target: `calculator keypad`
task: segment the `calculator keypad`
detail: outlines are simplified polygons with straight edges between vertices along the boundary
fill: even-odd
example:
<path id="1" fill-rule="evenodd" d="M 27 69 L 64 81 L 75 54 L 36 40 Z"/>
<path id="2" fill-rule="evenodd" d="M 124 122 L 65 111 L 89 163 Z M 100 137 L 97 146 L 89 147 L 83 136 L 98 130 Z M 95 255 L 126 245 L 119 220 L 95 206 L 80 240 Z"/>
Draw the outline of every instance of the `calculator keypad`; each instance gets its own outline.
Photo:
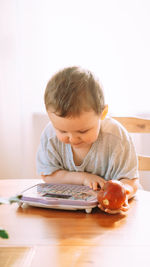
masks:
<path id="1" fill-rule="evenodd" d="M 89 200 L 93 199 L 93 194 L 89 194 L 91 193 L 89 192 L 94 191 L 87 186 L 76 185 L 62 184 L 48 184 L 44 183 L 42 184 L 38 184 L 37 187 L 37 191 L 40 195 L 44 196 L 45 194 L 49 194 L 60 195 L 60 199 L 62 195 L 66 196 L 70 195 L 69 199 L 76 200 Z M 59 196 L 58 197 L 59 199 Z"/>

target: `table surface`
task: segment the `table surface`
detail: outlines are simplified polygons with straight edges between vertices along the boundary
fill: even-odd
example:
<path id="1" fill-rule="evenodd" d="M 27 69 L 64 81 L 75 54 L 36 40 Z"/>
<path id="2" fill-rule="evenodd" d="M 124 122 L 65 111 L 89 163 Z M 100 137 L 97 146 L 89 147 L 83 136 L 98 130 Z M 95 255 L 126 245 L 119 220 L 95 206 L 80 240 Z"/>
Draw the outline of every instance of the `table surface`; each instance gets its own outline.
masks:
<path id="1" fill-rule="evenodd" d="M 69 211 L 40 208 L 30 206 L 22 208 L 15 203 L 11 205 L 0 205 L 0 227 L 6 229 L 9 234 L 9 239 L 0 239 L 0 267 L 42 267 L 50 266 L 55 267 L 89 267 L 93 266 L 100 267 L 110 267 L 115 265 L 115 267 L 134 266 L 144 266 L 145 267 L 150 266 L 150 213 L 149 215 L 150 192 L 139 190 L 135 198 L 130 201 L 130 210 L 125 214 L 110 215 L 103 212 L 97 208 L 93 209 L 92 214 L 86 214 L 85 211 Z M 42 180 L 32 179 L 33 180 L 0 180 L 0 196 L 6 197 L 10 197 L 32 185 L 39 183 Z"/>

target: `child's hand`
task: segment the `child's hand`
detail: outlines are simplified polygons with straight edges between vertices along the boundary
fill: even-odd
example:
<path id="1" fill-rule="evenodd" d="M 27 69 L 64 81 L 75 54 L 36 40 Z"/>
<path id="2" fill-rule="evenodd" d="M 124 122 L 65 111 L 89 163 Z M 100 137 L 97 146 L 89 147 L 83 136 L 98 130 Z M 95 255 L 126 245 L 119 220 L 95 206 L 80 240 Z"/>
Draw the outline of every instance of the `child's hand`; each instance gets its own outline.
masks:
<path id="1" fill-rule="evenodd" d="M 84 173 L 83 185 L 88 186 L 94 190 L 98 190 L 98 189 L 103 187 L 106 182 L 104 179 L 96 175 L 88 173 Z"/>
<path id="2" fill-rule="evenodd" d="M 129 209 L 128 198 L 127 196 L 125 202 L 121 207 L 121 208 L 116 210 L 112 210 L 107 208 L 105 208 L 99 203 L 98 207 L 103 211 L 110 214 L 116 214 L 120 213 L 125 212 Z"/>
<path id="3" fill-rule="evenodd" d="M 125 186 L 124 184 L 119 181 L 115 180 L 109 180 L 109 181 L 105 183 L 104 187 L 100 190 L 97 196 L 99 204 L 98 207 L 102 210 L 108 213 L 113 214 L 119 213 L 123 211 L 123 212 L 127 211 L 129 207 L 128 203 L 128 199 L 129 191 Z"/>

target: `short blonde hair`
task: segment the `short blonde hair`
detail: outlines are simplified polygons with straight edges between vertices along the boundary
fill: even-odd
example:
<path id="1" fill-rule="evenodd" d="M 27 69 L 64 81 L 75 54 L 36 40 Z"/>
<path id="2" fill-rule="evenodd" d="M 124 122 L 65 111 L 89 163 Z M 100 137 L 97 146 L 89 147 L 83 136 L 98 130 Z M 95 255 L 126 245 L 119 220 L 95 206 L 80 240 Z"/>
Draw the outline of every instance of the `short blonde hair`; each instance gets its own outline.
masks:
<path id="1" fill-rule="evenodd" d="M 94 76 L 89 70 L 85 70 L 76 66 L 65 68 L 58 72 L 51 78 L 46 87 L 44 96 L 45 106 L 47 111 L 51 109 L 53 112 L 62 117 L 76 116 L 80 115 L 82 111 L 94 110 L 96 114 L 100 114 L 103 111 L 105 104 L 103 91 L 98 81 Z"/>

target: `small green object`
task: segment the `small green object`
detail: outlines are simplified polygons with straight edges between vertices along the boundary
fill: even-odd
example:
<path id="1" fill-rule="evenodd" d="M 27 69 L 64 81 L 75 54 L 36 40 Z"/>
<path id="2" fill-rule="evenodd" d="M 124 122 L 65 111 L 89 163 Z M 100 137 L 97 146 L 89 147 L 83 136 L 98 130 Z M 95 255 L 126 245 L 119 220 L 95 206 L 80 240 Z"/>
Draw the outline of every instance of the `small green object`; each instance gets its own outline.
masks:
<path id="1" fill-rule="evenodd" d="M 0 197 L 0 204 L 10 204 L 19 202 L 22 196 L 23 195 L 16 195 L 12 197 L 11 197 L 8 199 Z"/>
<path id="2" fill-rule="evenodd" d="M 0 197 L 0 204 L 10 204 L 14 203 L 19 202 L 22 196 L 21 195 L 18 195 L 11 197 L 8 199 Z M 9 238 L 9 236 L 6 230 L 0 228 L 0 238 L 7 239 Z"/>
<path id="3" fill-rule="evenodd" d="M 103 202 L 104 205 L 108 206 L 109 204 L 109 200 L 108 199 L 104 199 Z"/>
<path id="4" fill-rule="evenodd" d="M 17 195 L 9 198 L 9 202 L 10 204 L 19 202 L 21 197 L 23 197 L 21 195 Z"/>
<path id="5" fill-rule="evenodd" d="M 9 200 L 8 200 L 4 198 L 0 197 L 0 204 L 9 204 Z"/>
<path id="6" fill-rule="evenodd" d="M 8 239 L 9 237 L 8 232 L 7 234 L 6 230 L 0 228 L 0 237 L 4 239 Z"/>

